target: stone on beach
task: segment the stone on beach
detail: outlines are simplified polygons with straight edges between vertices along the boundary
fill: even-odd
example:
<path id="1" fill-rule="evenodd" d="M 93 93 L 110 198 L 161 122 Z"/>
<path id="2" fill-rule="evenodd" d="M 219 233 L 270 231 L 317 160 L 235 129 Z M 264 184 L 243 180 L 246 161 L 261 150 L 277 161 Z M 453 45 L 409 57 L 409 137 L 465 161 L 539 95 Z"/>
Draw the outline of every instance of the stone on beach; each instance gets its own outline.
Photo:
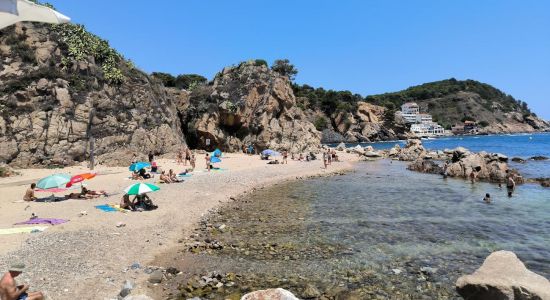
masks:
<path id="1" fill-rule="evenodd" d="M 336 150 L 340 151 L 344 151 L 346 148 L 346 144 L 342 142 L 343 143 L 341 143 L 336 146 Z"/>
<path id="2" fill-rule="evenodd" d="M 405 147 L 401 149 L 397 155 L 398 159 L 404 161 L 413 161 L 425 154 L 425 150 L 420 139 L 408 139 Z"/>
<path id="3" fill-rule="evenodd" d="M 509 251 L 497 251 L 488 256 L 481 267 L 472 274 L 463 276 L 458 279 L 456 283 L 457 292 L 466 299 L 475 300 L 509 300 L 550 299 L 550 282 L 545 278 L 527 269 L 514 253 Z"/>
<path id="4" fill-rule="evenodd" d="M 249 293 L 243 296 L 240 300 L 300 300 L 290 292 L 286 290 L 281 288 L 276 288 L 278 289 L 273 289 L 261 290 Z"/>

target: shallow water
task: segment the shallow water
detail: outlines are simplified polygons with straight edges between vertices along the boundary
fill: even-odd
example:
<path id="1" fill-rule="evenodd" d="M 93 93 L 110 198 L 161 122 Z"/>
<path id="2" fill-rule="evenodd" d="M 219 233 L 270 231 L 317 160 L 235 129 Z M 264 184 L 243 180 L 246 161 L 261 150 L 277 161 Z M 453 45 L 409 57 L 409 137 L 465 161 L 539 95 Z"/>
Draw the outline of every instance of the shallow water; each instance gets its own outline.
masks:
<path id="1" fill-rule="evenodd" d="M 341 176 L 312 179 L 284 184 L 261 190 L 223 208 L 219 214 L 212 214 L 203 223 L 200 240 L 206 239 L 219 241 L 224 249 L 202 251 L 198 254 L 188 254 L 188 260 L 192 262 L 189 273 L 203 275 L 214 270 L 221 272 L 233 272 L 240 275 L 235 286 L 205 292 L 201 289 L 201 296 L 212 299 L 223 299 L 231 295 L 236 299 L 244 292 L 264 288 L 283 287 L 304 298 L 308 295 L 307 285 L 312 284 L 323 299 L 460 299 L 454 289 L 454 283 L 459 276 L 473 272 L 491 252 L 498 250 L 513 250 L 530 269 L 550 279 L 550 190 L 535 184 L 520 185 L 512 198 L 507 197 L 506 191 L 493 184 L 480 182 L 475 184 L 459 179 L 444 179 L 440 176 L 406 171 L 406 163 L 386 160 L 358 163 L 354 171 Z M 550 156 L 550 148 L 532 146 L 532 150 L 522 150 L 525 158 L 535 155 Z M 532 169 L 535 173 L 550 173 L 543 162 Z M 487 205 L 482 199 L 486 192 L 491 194 L 493 202 Z M 212 228 L 224 223 L 228 229 L 222 233 Z M 513 156 L 519 152 L 509 151 L 493 151 Z M 181 298 L 199 295 L 190 292 Z"/>

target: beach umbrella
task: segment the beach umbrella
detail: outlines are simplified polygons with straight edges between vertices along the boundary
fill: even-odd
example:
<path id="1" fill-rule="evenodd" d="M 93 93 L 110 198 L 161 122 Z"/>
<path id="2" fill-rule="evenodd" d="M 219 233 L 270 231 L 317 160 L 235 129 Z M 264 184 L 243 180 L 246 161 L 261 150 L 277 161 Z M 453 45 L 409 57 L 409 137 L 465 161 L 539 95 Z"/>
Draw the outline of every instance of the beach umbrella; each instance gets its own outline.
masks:
<path id="1" fill-rule="evenodd" d="M 70 22 L 70 18 L 48 7 L 31 2 L 27 0 L 0 0 L 0 29 L 7 27 L 16 23 L 25 21 L 38 22 L 57 24 L 66 23 Z"/>
<path id="2" fill-rule="evenodd" d="M 139 195 L 160 190 L 161 189 L 157 186 L 149 183 L 137 183 L 127 187 L 124 191 L 125 193 L 129 195 Z"/>
<path id="3" fill-rule="evenodd" d="M 222 153 L 220 149 L 216 149 L 212 152 L 212 156 L 215 157 L 221 157 L 222 155 Z"/>
<path id="4" fill-rule="evenodd" d="M 79 174 L 72 177 L 71 177 L 70 181 L 66 184 L 66 187 L 70 187 L 74 184 L 77 183 L 94 178 L 96 175 L 96 173 L 82 173 L 84 174 Z"/>
<path id="5" fill-rule="evenodd" d="M 149 167 L 150 167 L 150 164 L 146 162 L 136 162 L 138 163 L 133 163 L 129 168 L 130 171 L 138 171 L 144 168 Z"/>
<path id="6" fill-rule="evenodd" d="M 282 155 L 278 152 L 270 149 L 267 149 L 262 151 L 262 155 L 267 156 L 279 156 Z"/>
<path id="7" fill-rule="evenodd" d="M 210 158 L 210 162 L 213 163 L 220 163 L 222 161 L 219 157 L 213 156 Z"/>
<path id="8" fill-rule="evenodd" d="M 49 176 L 42 179 L 38 181 L 36 187 L 44 190 L 49 189 L 56 188 L 65 187 L 67 183 L 71 180 L 71 176 L 68 174 L 55 174 L 50 176 Z"/>

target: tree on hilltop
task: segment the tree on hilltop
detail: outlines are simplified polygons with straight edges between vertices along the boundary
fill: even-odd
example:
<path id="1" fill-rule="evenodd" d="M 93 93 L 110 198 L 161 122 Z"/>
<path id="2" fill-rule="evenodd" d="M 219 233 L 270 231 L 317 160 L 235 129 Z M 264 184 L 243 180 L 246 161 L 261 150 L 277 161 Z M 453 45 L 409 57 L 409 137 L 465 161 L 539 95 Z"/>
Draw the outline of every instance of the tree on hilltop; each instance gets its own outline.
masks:
<path id="1" fill-rule="evenodd" d="M 271 67 L 272 70 L 284 76 L 287 76 L 290 80 L 294 80 L 295 77 L 298 72 L 298 70 L 293 64 L 292 65 L 288 59 L 276 59 Z"/>

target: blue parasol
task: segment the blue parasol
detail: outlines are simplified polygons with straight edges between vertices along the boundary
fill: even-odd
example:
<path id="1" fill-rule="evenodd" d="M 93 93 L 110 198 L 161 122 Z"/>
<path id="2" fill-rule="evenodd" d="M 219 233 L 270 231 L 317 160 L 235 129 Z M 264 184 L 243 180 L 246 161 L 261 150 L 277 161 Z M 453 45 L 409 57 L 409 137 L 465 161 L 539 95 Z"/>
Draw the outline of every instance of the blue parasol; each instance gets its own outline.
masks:
<path id="1" fill-rule="evenodd" d="M 134 172 L 138 171 L 147 167 L 150 167 L 150 164 L 146 162 L 138 162 L 136 163 L 132 163 L 134 164 L 130 165 L 129 170 Z"/>
<path id="2" fill-rule="evenodd" d="M 222 151 L 219 149 L 215 149 L 212 153 L 212 157 L 221 157 L 222 155 Z"/>
<path id="3" fill-rule="evenodd" d="M 221 159 L 219 157 L 213 156 L 210 158 L 210 162 L 213 163 L 217 163 L 221 162 Z"/>

